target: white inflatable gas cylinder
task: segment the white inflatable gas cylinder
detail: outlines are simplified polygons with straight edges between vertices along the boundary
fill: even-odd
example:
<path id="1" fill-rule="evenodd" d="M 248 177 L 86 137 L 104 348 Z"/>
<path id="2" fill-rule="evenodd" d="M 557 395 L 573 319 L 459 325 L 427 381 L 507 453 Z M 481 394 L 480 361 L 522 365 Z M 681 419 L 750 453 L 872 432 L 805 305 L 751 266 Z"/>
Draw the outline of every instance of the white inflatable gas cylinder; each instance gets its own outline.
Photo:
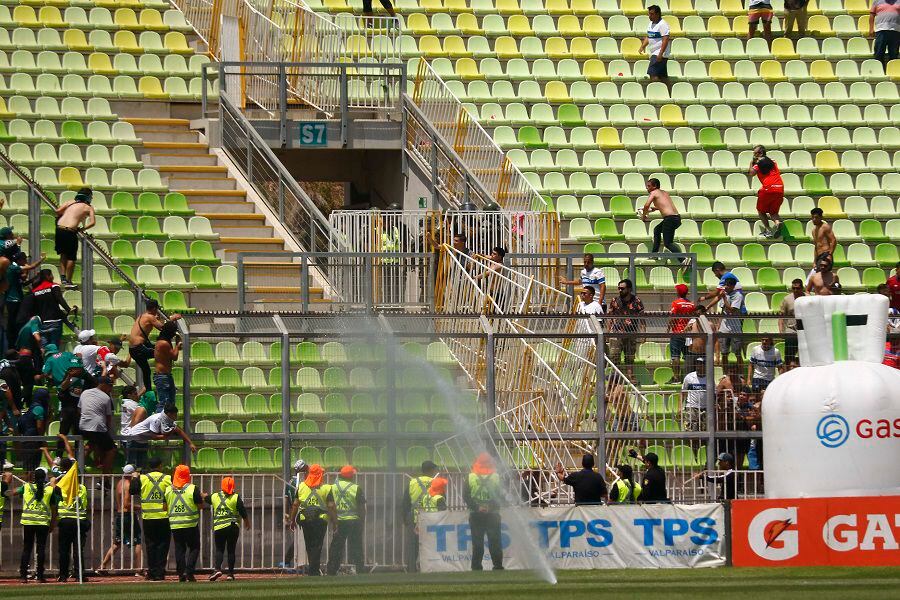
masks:
<path id="1" fill-rule="evenodd" d="M 882 364 L 889 301 L 884 295 L 855 295 L 851 296 L 818 296 L 798 298 L 795 305 L 801 366 L 776 378 L 766 390 L 762 404 L 762 428 L 765 452 L 764 470 L 766 497 L 774 498 L 900 495 L 900 372 Z"/>

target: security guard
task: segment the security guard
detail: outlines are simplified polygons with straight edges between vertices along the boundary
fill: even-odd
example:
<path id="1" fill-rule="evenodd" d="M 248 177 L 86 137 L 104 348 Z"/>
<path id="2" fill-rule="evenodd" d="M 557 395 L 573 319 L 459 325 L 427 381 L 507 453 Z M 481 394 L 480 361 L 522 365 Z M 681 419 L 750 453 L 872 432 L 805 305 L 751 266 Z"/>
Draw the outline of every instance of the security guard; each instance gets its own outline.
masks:
<path id="1" fill-rule="evenodd" d="M 89 503 L 87 490 L 84 484 L 79 484 L 77 496 L 71 504 L 65 504 L 62 498 L 58 506 L 59 530 L 59 569 L 58 582 L 66 582 L 70 574 L 70 564 L 74 564 L 72 577 L 77 578 L 79 564 L 76 543 L 79 543 L 79 530 L 80 530 L 81 564 L 82 581 L 87 581 L 85 565 L 86 561 L 84 551 L 88 533 L 91 526 L 89 518 Z M 61 476 L 66 473 L 73 467 L 73 461 L 68 458 L 61 458 L 59 468 Z"/>
<path id="2" fill-rule="evenodd" d="M 148 567 L 147 580 L 160 581 L 165 580 L 165 570 L 168 557 L 170 538 L 170 524 L 166 504 L 166 493 L 172 484 L 171 477 L 161 472 L 162 461 L 157 457 L 152 457 L 149 461 L 150 472 L 132 480 L 130 490 L 132 495 L 140 495 L 143 534 Z"/>
<path id="3" fill-rule="evenodd" d="M 609 496 L 611 502 L 620 503 L 633 503 L 638 500 L 642 492 L 640 484 L 635 482 L 633 478 L 633 470 L 631 466 L 622 464 L 616 466 L 616 473 L 618 478 L 613 485 Z"/>
<path id="4" fill-rule="evenodd" d="M 307 476 L 298 486 L 296 498 L 292 505 L 288 520 L 291 531 L 295 529 L 298 520 L 302 529 L 308 562 L 306 572 L 310 576 L 321 576 L 321 554 L 329 518 L 334 521 L 336 517 L 333 504 L 329 506 L 328 497 L 331 489 L 331 485 L 323 484 L 324 468 L 318 464 L 314 464 L 309 467 Z"/>
<path id="5" fill-rule="evenodd" d="M 429 513 L 447 511 L 447 505 L 445 496 L 448 480 L 441 477 L 435 477 L 431 483 L 427 494 L 422 498 L 421 503 L 422 508 L 421 512 Z"/>
<path id="6" fill-rule="evenodd" d="M 209 581 L 215 581 L 223 575 L 221 568 L 227 549 L 228 559 L 228 569 L 227 580 L 234 580 L 234 568 L 236 556 L 236 546 L 240 532 L 239 521 L 243 520 L 245 529 L 250 529 L 250 522 L 245 508 L 241 498 L 235 491 L 235 483 L 233 477 L 227 476 L 222 479 L 221 490 L 210 497 L 212 509 L 215 550 L 214 564 L 216 571 L 210 576 Z"/>
<path id="7" fill-rule="evenodd" d="M 336 513 L 337 522 L 329 551 L 327 570 L 327 575 L 336 575 L 343 560 L 345 541 L 348 547 L 349 561 L 355 566 L 357 574 L 361 573 L 364 567 L 363 546 L 363 536 L 365 512 L 365 501 L 362 491 L 354 481 L 357 470 L 350 465 L 346 465 L 340 469 L 339 478 L 331 487 L 329 492 L 328 501 Z"/>
<path id="8" fill-rule="evenodd" d="M 199 518 L 201 509 L 205 507 L 204 496 L 196 486 L 191 483 L 191 475 L 189 467 L 183 464 L 176 467 L 171 486 L 166 491 L 166 503 L 174 546 L 176 569 L 180 582 L 196 581 L 194 574 L 200 548 Z"/>
<path id="9" fill-rule="evenodd" d="M 503 553 L 501 541 L 501 526 L 500 501 L 502 493 L 500 479 L 495 469 L 493 460 L 488 453 L 481 453 L 476 459 L 470 473 L 466 479 L 463 493 L 464 499 L 469 509 L 469 519 L 472 541 L 472 550 L 471 567 L 473 571 L 483 570 L 484 540 L 486 535 L 494 570 L 503 570 Z"/>
<path id="10" fill-rule="evenodd" d="M 416 572 L 418 568 L 418 536 L 416 528 L 417 514 L 422 507 L 422 500 L 428 496 L 429 487 L 438 471 L 437 464 L 427 459 L 421 466 L 421 475 L 411 478 L 404 492 L 402 507 L 405 523 L 410 533 L 411 542 L 407 568 L 408 572 Z"/>
<path id="11" fill-rule="evenodd" d="M 37 582 L 46 583 L 44 573 L 47 538 L 55 526 L 57 517 L 57 508 L 61 495 L 59 488 L 50 486 L 47 482 L 47 470 L 40 467 L 33 472 L 33 483 L 27 483 L 12 492 L 23 496 L 23 505 L 20 520 L 23 530 L 23 545 L 20 566 L 20 583 L 27 583 L 27 572 L 32 552 L 36 544 L 36 572 Z"/>

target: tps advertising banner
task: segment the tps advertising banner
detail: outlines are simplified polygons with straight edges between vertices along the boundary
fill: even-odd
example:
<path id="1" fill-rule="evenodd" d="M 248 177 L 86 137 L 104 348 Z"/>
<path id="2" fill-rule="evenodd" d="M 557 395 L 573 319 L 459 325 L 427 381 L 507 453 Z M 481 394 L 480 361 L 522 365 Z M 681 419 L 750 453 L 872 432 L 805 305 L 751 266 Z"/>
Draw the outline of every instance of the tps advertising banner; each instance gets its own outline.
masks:
<path id="1" fill-rule="evenodd" d="M 535 539 L 553 569 L 588 569 L 633 567 L 656 568 L 701 567 L 723 566 L 725 562 L 725 509 L 719 504 L 678 505 L 661 504 L 657 505 L 631 505 L 509 509 L 502 512 L 502 539 L 505 569 L 526 568 L 521 556 L 530 548 L 520 524 L 526 522 L 531 529 L 530 535 Z M 470 569 L 472 546 L 467 511 L 447 511 L 435 513 L 419 513 L 419 557 L 422 572 L 461 571 Z M 486 547 L 483 568 L 490 569 L 492 564 Z M 511 511 L 518 511 L 520 519 L 511 519 Z"/>
<path id="2" fill-rule="evenodd" d="M 815 566 L 819 565 L 866 566 L 900 566 L 900 496 L 743 500 L 734 501 L 731 506 L 732 526 L 732 557 L 734 566 Z"/>

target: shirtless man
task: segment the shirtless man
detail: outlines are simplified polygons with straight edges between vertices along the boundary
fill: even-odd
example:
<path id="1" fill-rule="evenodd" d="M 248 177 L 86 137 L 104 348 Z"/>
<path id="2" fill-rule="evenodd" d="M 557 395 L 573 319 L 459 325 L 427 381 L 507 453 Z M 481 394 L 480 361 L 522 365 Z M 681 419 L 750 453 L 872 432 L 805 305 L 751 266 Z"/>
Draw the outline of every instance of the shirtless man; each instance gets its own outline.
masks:
<path id="1" fill-rule="evenodd" d="M 830 224 L 824 221 L 823 216 L 823 210 L 817 207 L 811 210 L 811 220 L 814 227 L 812 233 L 812 238 L 815 245 L 815 256 L 819 257 L 823 254 L 827 254 L 833 261 L 834 252 L 836 247 L 837 241 Z"/>
<path id="2" fill-rule="evenodd" d="M 149 364 L 149 359 L 154 356 L 154 346 L 148 339 L 153 329 L 161 329 L 166 321 L 159 309 L 159 303 L 155 300 L 151 299 L 146 302 L 146 310 L 136 319 L 128 338 L 129 344 L 129 354 L 139 368 L 142 378 L 140 383 L 150 390 L 152 385 L 151 374 Z M 176 320 L 180 318 L 181 314 L 172 314 L 171 320 Z"/>
<path id="3" fill-rule="evenodd" d="M 60 276 L 63 287 L 68 288 L 74 287 L 71 281 L 77 256 L 79 242 L 78 231 L 85 231 L 95 226 L 96 222 L 95 209 L 91 206 L 92 192 L 91 188 L 82 188 L 76 195 L 74 200 L 64 203 L 56 209 L 57 221 L 55 239 L 55 250 L 60 256 Z"/>
<path id="4" fill-rule="evenodd" d="M 158 402 L 156 412 L 161 412 L 166 404 L 175 404 L 176 396 L 176 391 L 174 379 L 172 375 L 172 364 L 178 357 L 179 352 L 182 348 L 182 341 L 174 341 L 177 336 L 177 325 L 175 321 L 168 321 L 161 328 L 154 350 L 155 366 L 154 383 Z"/>
<path id="5" fill-rule="evenodd" d="M 806 288 L 807 292 L 813 292 L 817 295 L 832 295 L 839 292 L 840 288 L 840 284 L 838 276 L 832 272 L 832 262 L 829 258 L 820 257 L 816 267 L 816 271 L 810 278 Z"/>
<path id="6" fill-rule="evenodd" d="M 668 250 L 673 253 L 681 253 L 682 249 L 674 242 L 675 231 L 681 224 L 681 218 L 668 193 L 660 189 L 660 181 L 655 178 L 651 178 L 646 181 L 646 186 L 649 196 L 640 214 L 642 221 L 647 221 L 648 214 L 658 210 L 662 216 L 662 221 L 653 229 L 654 242 L 651 253 L 658 254 L 661 241 Z"/>
<path id="7" fill-rule="evenodd" d="M 135 467 L 130 464 L 126 464 L 123 470 L 123 476 L 115 485 L 115 507 L 116 511 L 113 534 L 113 543 L 102 560 L 99 569 L 100 573 L 105 575 L 107 569 L 112 563 L 114 555 L 123 545 L 130 546 L 134 549 L 134 563 L 140 571 L 142 558 L 141 529 L 138 514 L 133 514 L 141 509 L 133 505 L 130 489 L 132 479 L 135 475 Z"/>

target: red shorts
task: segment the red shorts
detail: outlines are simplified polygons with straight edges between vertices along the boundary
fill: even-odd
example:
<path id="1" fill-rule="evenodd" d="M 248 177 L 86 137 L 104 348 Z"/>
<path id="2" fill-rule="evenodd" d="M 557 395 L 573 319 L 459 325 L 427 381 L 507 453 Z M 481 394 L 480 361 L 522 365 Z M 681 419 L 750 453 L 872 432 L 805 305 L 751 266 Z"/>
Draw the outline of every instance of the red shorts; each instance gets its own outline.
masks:
<path id="1" fill-rule="evenodd" d="M 757 211 L 761 213 L 774 214 L 778 214 L 784 199 L 784 192 L 766 191 L 760 189 L 758 192 Z"/>

